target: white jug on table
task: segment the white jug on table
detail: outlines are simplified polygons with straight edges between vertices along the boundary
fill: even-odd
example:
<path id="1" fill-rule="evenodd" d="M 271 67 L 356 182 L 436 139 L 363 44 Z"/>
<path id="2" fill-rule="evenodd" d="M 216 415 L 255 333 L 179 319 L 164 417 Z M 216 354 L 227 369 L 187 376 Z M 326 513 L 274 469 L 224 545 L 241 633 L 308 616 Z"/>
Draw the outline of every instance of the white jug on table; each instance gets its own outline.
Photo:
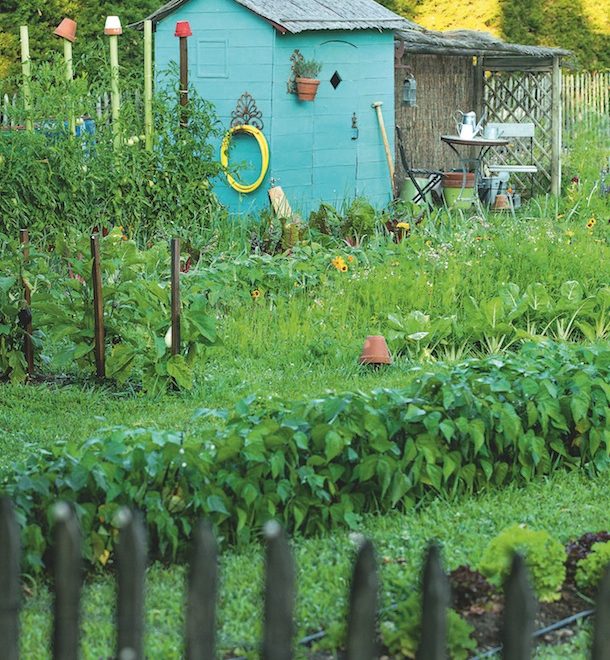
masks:
<path id="1" fill-rule="evenodd" d="M 458 119 L 457 126 L 456 124 L 458 134 L 461 139 L 472 139 L 481 131 L 483 119 L 477 124 L 476 119 L 476 113 L 473 111 L 465 113 L 461 111 L 457 111 L 461 114 L 461 120 Z"/>

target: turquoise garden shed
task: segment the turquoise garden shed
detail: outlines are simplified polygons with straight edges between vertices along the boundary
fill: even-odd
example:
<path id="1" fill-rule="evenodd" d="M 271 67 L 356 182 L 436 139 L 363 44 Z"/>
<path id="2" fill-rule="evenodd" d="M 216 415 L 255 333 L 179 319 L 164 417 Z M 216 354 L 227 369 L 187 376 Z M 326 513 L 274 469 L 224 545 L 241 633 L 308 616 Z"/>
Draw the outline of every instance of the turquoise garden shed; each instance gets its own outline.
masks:
<path id="1" fill-rule="evenodd" d="M 193 34 L 189 39 L 189 81 L 201 97 L 212 102 L 225 132 L 237 124 L 251 124 L 261 129 L 269 148 L 269 167 L 260 187 L 249 193 L 239 193 L 223 178 L 214 184 L 219 198 L 232 211 L 242 213 L 267 207 L 269 187 L 281 185 L 293 208 L 305 213 L 325 201 L 339 207 L 361 194 L 379 207 L 391 201 L 390 174 L 374 103 L 381 102 L 393 160 L 394 149 L 394 33 L 414 25 L 371 0 L 173 0 L 149 16 L 155 26 L 155 69 L 158 75 L 178 59 L 178 41 L 174 32 L 177 21 L 188 21 Z M 258 142 L 246 132 L 232 135 L 229 167 L 237 167 L 237 178 L 240 183 L 253 183 L 261 173 L 262 157 Z M 320 84 L 315 101 L 299 101 L 295 93 L 291 62 L 296 52 L 321 64 Z"/>

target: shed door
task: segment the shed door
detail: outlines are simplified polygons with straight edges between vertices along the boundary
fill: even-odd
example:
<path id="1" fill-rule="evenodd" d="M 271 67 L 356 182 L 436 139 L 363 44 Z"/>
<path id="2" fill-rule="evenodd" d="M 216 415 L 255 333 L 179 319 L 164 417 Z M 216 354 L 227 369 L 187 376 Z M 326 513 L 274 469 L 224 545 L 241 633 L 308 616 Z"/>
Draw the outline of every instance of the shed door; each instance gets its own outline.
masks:
<path id="1" fill-rule="evenodd" d="M 315 195 L 338 206 L 345 200 L 350 201 L 356 196 L 357 164 L 357 146 L 356 133 L 352 127 L 352 115 L 357 112 L 358 49 L 353 43 L 340 40 L 329 40 L 316 47 L 315 59 L 322 63 L 323 67 L 319 77 L 321 81 L 314 104 L 313 152 L 313 182 Z"/>

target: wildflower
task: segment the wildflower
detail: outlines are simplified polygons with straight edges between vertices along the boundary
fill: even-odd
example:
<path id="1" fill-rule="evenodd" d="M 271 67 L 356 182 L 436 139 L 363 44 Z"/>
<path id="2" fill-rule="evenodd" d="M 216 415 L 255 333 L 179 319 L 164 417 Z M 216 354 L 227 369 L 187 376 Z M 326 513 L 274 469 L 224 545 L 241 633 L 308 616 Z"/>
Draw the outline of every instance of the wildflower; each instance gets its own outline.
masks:
<path id="1" fill-rule="evenodd" d="M 588 221 L 586 225 L 587 228 L 592 230 L 596 223 L 596 221 L 595 217 L 592 216 Z"/>
<path id="2" fill-rule="evenodd" d="M 344 259 L 340 256 L 337 256 L 331 260 L 331 263 L 334 268 L 340 271 L 344 272 L 346 272 L 342 270 L 344 266 L 347 271 L 347 266 Z"/>
<path id="3" fill-rule="evenodd" d="M 402 229 L 406 230 L 404 231 L 409 231 L 410 229 L 410 223 L 406 222 L 400 222 L 397 224 L 397 228 Z"/>
<path id="4" fill-rule="evenodd" d="M 339 270 L 342 272 L 346 272 L 348 271 L 348 267 L 347 264 L 343 264 Z"/>
<path id="5" fill-rule="evenodd" d="M 572 238 L 574 236 L 574 232 L 571 230 L 566 230 L 565 235 L 568 238 Z"/>
<path id="6" fill-rule="evenodd" d="M 352 255 L 348 255 L 347 259 L 349 263 L 353 263 L 355 261 L 355 257 Z"/>
<path id="7" fill-rule="evenodd" d="M 256 289 L 254 289 L 251 293 L 251 297 L 254 299 L 260 298 L 261 294 L 260 290 Z"/>

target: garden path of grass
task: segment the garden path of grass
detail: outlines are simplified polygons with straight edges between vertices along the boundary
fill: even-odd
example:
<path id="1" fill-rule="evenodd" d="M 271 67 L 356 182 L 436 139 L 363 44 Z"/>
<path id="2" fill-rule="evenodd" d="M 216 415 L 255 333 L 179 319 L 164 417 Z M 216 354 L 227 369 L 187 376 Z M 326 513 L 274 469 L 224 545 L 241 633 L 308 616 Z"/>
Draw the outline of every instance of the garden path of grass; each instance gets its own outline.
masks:
<path id="1" fill-rule="evenodd" d="M 314 365 L 301 364 L 293 368 L 282 363 L 270 367 L 270 359 L 251 360 L 228 356 L 226 350 L 211 349 L 211 357 L 205 368 L 205 376 L 202 383 L 192 391 L 153 397 L 92 385 L 17 385 L 5 384 L 0 387 L 0 472 L 12 462 L 39 448 L 49 447 L 61 440 L 84 442 L 101 429 L 117 425 L 166 429 L 186 429 L 192 422 L 193 415 L 199 408 L 230 407 L 253 392 L 261 397 L 280 396 L 288 400 L 320 395 L 325 389 L 345 390 L 404 385 L 410 365 L 403 360 L 382 371 L 368 370 L 357 365 L 357 352 L 336 363 Z"/>
<path id="2" fill-rule="evenodd" d="M 451 502 L 436 499 L 410 514 L 365 517 L 361 531 L 374 540 L 380 561 L 382 581 L 382 607 L 412 593 L 427 540 L 435 538 L 442 542 L 444 558 L 449 569 L 466 562 L 476 565 L 488 541 L 504 527 L 517 522 L 548 531 L 563 542 L 587 531 L 608 529 L 607 513 L 610 502 L 607 486 L 608 473 L 591 478 L 579 471 L 558 472 L 549 478 L 536 481 L 521 489 L 510 487 Z M 349 566 L 354 554 L 354 544 L 345 530 L 313 539 L 296 538 L 293 543 L 298 570 L 298 619 L 299 635 L 325 629 L 331 631 L 330 642 L 340 638 L 349 580 Z M 254 643 L 260 633 L 262 554 L 258 544 L 243 550 L 224 550 L 221 554 L 221 587 L 219 621 L 219 643 L 228 655 L 241 653 Z M 151 658 L 180 658 L 184 570 L 181 566 L 166 567 L 156 564 L 149 569 L 147 599 L 147 655 Z M 85 591 L 83 626 L 83 656 L 85 660 L 109 656 L 113 646 L 113 583 L 110 577 L 98 575 L 88 581 Z M 23 619 L 22 657 L 43 660 L 48 657 L 50 594 L 42 584 L 34 583 L 34 596 L 26 598 Z M 543 658 L 586 658 L 587 626 L 583 627 L 569 645 L 547 648 L 539 655 Z"/>

